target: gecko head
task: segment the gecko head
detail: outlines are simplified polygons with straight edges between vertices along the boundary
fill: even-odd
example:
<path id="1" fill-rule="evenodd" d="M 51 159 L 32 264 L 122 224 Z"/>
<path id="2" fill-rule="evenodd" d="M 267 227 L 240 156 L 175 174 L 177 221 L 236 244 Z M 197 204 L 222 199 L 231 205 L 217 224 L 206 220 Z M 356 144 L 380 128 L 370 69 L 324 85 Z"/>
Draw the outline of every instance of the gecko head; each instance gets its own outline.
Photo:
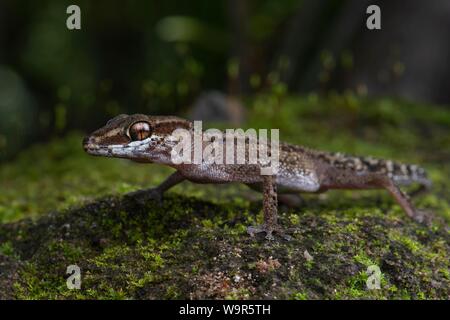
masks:
<path id="1" fill-rule="evenodd" d="M 180 118 L 169 116 L 149 116 L 141 114 L 128 115 L 122 114 L 110 120 L 102 127 L 84 138 L 83 143 L 83 147 L 86 152 L 91 155 L 124 158 L 137 161 L 148 162 L 152 162 L 162 155 L 158 154 L 164 150 L 165 143 L 175 129 L 182 128 L 188 129 L 192 126 L 189 121 Z"/>

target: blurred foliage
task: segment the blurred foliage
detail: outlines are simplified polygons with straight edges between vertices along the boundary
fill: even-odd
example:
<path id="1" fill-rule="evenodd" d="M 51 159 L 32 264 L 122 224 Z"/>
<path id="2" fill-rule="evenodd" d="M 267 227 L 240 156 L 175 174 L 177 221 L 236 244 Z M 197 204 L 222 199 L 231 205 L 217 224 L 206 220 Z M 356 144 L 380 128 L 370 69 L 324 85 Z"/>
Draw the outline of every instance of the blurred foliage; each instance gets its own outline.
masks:
<path id="1" fill-rule="evenodd" d="M 0 132 L 0 161 L 4 151 L 7 147 L 11 153 L 17 152 L 21 150 L 21 144 L 25 139 L 29 139 L 33 132 L 33 125 L 36 112 L 34 108 L 35 103 L 26 89 L 23 82 L 17 74 L 13 72 L 10 68 L 0 65 L 0 128 L 3 128 Z"/>
<path id="2" fill-rule="evenodd" d="M 277 115 L 287 96 L 293 92 L 303 76 L 302 69 L 297 66 L 313 65 L 313 74 L 304 74 L 305 79 L 315 79 L 317 92 L 322 95 L 330 92 L 331 83 L 339 80 L 339 74 L 347 75 L 355 66 L 356 57 L 353 48 L 328 49 L 322 42 L 327 30 L 333 26 L 333 22 L 346 7 L 346 1 L 325 1 L 315 9 L 311 2 L 296 0 L 193 1 L 189 2 L 169 1 L 160 2 L 135 0 L 126 2 L 94 1 L 43 0 L 38 2 L 30 0 L 5 0 L 0 3 L 0 160 L 9 159 L 31 143 L 47 140 L 75 129 L 89 132 L 119 113 L 185 114 L 199 95 L 209 90 L 218 90 L 243 99 L 254 94 L 268 95 L 270 103 L 264 106 L 265 112 Z M 342 104 L 343 98 L 349 107 L 334 109 L 356 119 L 361 107 L 345 87 L 335 103 Z M 66 7 L 75 3 L 81 7 L 82 30 L 71 31 L 66 28 Z M 398 78 L 407 67 L 396 57 L 385 56 L 390 66 L 388 72 Z M 312 30 L 300 28 L 294 24 L 311 10 L 315 13 L 311 26 Z M 353 89 L 360 97 L 369 94 L 366 83 L 358 83 Z M 303 112 L 300 105 L 287 104 L 285 113 Z M 304 49 L 304 57 L 295 62 L 297 41 Z M 286 79 L 286 73 L 293 73 L 290 83 Z M 310 33 L 312 40 L 305 40 Z M 375 112 L 368 110 L 365 115 Z"/>
<path id="3" fill-rule="evenodd" d="M 0 22 L 0 65 L 6 65 L 6 72 L 0 72 L 1 117 L 0 144 L 0 160 L 8 157 L 26 144 L 76 128 L 91 130 L 117 113 L 129 113 L 170 114 L 183 112 L 202 91 L 211 88 L 229 88 L 228 66 L 231 61 L 237 61 L 232 52 L 233 42 L 229 16 L 234 9 L 227 1 L 162 2 L 146 1 L 129 1 L 125 2 L 48 0 L 38 2 L 27 0 L 18 1 L 6 0 L 0 4 L 2 15 Z M 301 2 L 291 0 L 282 2 L 265 0 L 248 1 L 248 25 L 244 31 L 245 38 L 256 51 L 262 51 L 279 27 Z M 66 27 L 66 7 L 71 4 L 78 4 L 81 9 L 82 30 L 70 32 Z M 20 103 L 15 101 L 13 106 L 2 107 L 16 93 L 4 84 L 11 81 L 7 75 L 12 75 L 23 93 Z M 251 82 L 259 87 L 261 80 L 259 75 L 254 75 Z M 239 63 L 234 66 L 239 70 Z"/>

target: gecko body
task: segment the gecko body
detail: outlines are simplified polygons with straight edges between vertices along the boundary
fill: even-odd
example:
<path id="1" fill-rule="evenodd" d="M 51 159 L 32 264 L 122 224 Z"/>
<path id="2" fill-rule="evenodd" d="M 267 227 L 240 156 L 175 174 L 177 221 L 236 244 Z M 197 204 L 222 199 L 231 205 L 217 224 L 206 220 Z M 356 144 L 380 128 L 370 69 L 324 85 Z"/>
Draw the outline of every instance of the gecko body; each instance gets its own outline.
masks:
<path id="1" fill-rule="evenodd" d="M 94 132 L 83 140 L 83 146 L 86 152 L 92 155 L 121 158 L 147 163 L 157 163 L 173 167 L 176 171 L 171 175 L 158 187 L 139 191 L 133 194 L 139 199 L 161 199 L 163 193 L 175 185 L 185 180 L 197 183 L 213 183 L 217 184 L 235 182 L 243 183 L 263 193 L 263 201 L 264 223 L 260 226 L 247 228 L 250 235 L 265 231 L 267 239 L 273 239 L 273 233 L 278 233 L 287 238 L 277 221 L 278 194 L 293 194 L 305 192 L 320 193 L 332 189 L 386 189 L 403 209 L 408 216 L 417 220 L 423 220 L 423 214 L 412 206 L 408 197 L 397 186 L 416 183 L 425 188 L 429 188 L 431 184 L 424 169 L 416 165 L 408 165 L 388 160 L 376 159 L 369 157 L 357 157 L 339 153 L 333 153 L 315 150 L 301 146 L 281 142 L 279 146 L 279 165 L 276 175 L 261 175 L 261 165 L 246 162 L 242 164 L 190 163 L 174 164 L 170 154 L 177 140 L 172 133 L 177 129 L 192 130 L 192 122 L 181 118 L 169 116 L 150 116 L 137 114 L 135 115 L 120 115 L 112 119 L 103 127 Z"/>

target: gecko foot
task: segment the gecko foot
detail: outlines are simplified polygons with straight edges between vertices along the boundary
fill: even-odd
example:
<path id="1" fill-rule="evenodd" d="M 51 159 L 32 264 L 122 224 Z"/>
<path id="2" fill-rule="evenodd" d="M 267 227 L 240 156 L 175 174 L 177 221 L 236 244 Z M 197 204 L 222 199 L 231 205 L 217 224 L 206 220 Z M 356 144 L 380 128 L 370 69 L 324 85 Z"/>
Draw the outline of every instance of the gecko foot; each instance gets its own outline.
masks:
<path id="1" fill-rule="evenodd" d="M 270 240 L 275 240 L 273 233 L 277 233 L 280 236 L 287 241 L 289 241 L 293 238 L 291 236 L 287 235 L 279 225 L 271 226 L 264 224 L 257 226 L 251 226 L 247 227 L 247 233 L 252 237 L 259 233 L 265 232 L 266 234 L 265 239 Z"/>
<path id="2" fill-rule="evenodd" d="M 162 192 L 158 190 L 160 189 L 155 188 L 151 188 L 153 189 L 140 190 L 127 194 L 126 197 L 135 201 L 141 205 L 145 205 L 148 201 L 152 200 L 156 201 L 158 205 L 162 204 Z"/>
<path id="3" fill-rule="evenodd" d="M 412 217 L 416 222 L 429 226 L 432 224 L 434 218 L 432 213 L 424 210 L 415 210 L 414 216 Z"/>

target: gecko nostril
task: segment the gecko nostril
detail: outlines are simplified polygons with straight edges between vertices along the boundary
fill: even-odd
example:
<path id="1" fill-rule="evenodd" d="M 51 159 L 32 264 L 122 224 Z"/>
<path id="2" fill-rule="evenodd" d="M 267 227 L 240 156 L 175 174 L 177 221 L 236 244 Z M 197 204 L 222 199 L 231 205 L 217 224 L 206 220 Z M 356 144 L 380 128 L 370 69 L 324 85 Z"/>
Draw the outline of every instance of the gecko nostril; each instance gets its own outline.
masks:
<path id="1" fill-rule="evenodd" d="M 87 136 L 83 138 L 82 144 L 84 149 L 87 150 L 90 146 L 92 144 L 92 140 L 90 136 Z"/>

